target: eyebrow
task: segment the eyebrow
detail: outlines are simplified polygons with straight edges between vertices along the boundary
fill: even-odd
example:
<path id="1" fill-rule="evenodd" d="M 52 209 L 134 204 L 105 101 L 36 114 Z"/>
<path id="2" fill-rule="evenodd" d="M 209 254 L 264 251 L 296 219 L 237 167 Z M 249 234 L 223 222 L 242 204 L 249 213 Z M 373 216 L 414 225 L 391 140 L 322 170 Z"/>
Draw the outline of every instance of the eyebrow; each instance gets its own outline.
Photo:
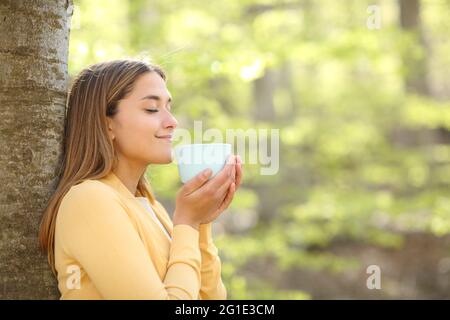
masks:
<path id="1" fill-rule="evenodd" d="M 153 100 L 160 101 L 163 99 L 160 96 L 156 95 L 147 95 L 140 99 L 143 100 L 147 99 L 149 100 Z M 173 100 L 171 99 L 173 98 L 169 97 L 168 102 L 169 103 Z"/>

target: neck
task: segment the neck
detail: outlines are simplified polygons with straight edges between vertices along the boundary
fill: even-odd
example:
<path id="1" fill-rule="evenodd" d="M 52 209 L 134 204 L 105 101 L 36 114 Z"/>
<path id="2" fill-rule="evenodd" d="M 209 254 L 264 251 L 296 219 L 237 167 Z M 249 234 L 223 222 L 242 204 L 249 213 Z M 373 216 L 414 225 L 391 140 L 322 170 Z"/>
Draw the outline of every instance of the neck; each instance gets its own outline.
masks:
<path id="1" fill-rule="evenodd" d="M 119 161 L 117 166 L 112 170 L 113 172 L 121 181 L 134 196 L 136 196 L 137 187 L 141 176 L 145 173 L 146 167 L 132 165 L 123 161 Z"/>

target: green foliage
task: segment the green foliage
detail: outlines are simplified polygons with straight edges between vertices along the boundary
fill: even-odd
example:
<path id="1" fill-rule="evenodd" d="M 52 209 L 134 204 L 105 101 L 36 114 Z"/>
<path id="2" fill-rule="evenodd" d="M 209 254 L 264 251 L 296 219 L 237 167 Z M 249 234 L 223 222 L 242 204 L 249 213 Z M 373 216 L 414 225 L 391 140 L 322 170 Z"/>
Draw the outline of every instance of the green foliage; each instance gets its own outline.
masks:
<path id="1" fill-rule="evenodd" d="M 182 127 L 192 130 L 193 120 L 203 120 L 203 128 L 214 127 L 224 132 L 228 128 L 280 128 L 280 170 L 276 176 L 260 176 L 259 165 L 244 163 L 245 180 L 230 209 L 229 215 L 260 214 L 268 207 L 272 210 L 269 217 L 262 217 L 249 229 L 228 232 L 216 238 L 223 264 L 223 277 L 231 299 L 307 299 L 312 297 L 306 292 L 284 288 L 276 275 L 303 269 L 319 270 L 337 274 L 361 268 L 361 261 L 332 253 L 328 249 L 336 242 L 357 242 L 372 246 L 400 249 L 403 244 L 403 234 L 416 231 L 433 233 L 440 236 L 450 233 L 450 147 L 445 137 L 450 129 L 450 110 L 448 102 L 448 71 L 450 64 L 450 44 L 447 33 L 449 7 L 444 3 L 423 1 L 422 16 L 432 50 L 428 57 L 430 78 L 436 85 L 437 96 L 425 96 L 406 90 L 406 82 L 427 54 L 415 33 L 402 31 L 399 27 L 397 1 L 379 1 L 383 14 L 382 30 L 369 30 L 366 26 L 368 0 L 335 1 L 299 1 L 287 6 L 280 1 L 222 1 L 218 2 L 166 0 L 162 1 L 98 1 L 76 0 L 79 27 L 71 31 L 69 69 L 72 76 L 88 63 L 126 56 L 145 58 L 162 65 L 169 75 L 168 86 L 174 98 L 173 110 Z M 150 166 L 148 173 L 158 197 L 171 203 L 180 185 L 176 165 Z M 268 122 L 258 122 L 254 116 L 263 111 L 254 101 L 257 94 L 254 83 L 269 71 L 275 72 L 277 79 L 272 85 L 275 118 Z M 266 261 L 272 275 L 264 278 L 248 271 L 248 267 L 259 261 Z"/>

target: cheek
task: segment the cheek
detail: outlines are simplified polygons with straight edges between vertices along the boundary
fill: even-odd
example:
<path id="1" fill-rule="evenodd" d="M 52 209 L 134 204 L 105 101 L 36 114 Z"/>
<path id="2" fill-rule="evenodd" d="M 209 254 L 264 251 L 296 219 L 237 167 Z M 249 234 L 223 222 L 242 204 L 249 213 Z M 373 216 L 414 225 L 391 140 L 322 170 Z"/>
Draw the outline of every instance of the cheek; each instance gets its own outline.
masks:
<path id="1" fill-rule="evenodd" d="M 130 117 L 124 121 L 120 131 L 118 144 L 123 153 L 130 155 L 142 155 L 142 153 L 147 153 L 151 148 L 155 141 L 155 134 L 157 134 L 158 126 L 159 125 L 156 116 L 153 120 L 151 117 L 140 116 L 142 117 Z"/>
<path id="2" fill-rule="evenodd" d="M 155 119 L 151 119 L 151 117 L 145 117 L 138 119 L 130 126 L 129 130 L 133 132 L 132 139 L 129 143 L 133 143 L 137 152 L 147 152 L 151 146 L 154 142 L 155 136 L 157 133 L 158 127 L 158 123 Z"/>
<path id="3" fill-rule="evenodd" d="M 144 117 L 142 118 L 138 118 L 135 122 L 131 124 L 131 128 L 130 129 L 135 131 L 135 133 L 143 139 L 147 140 L 152 139 L 157 132 L 158 128 L 158 123 L 157 118 L 153 119 L 150 117 Z"/>

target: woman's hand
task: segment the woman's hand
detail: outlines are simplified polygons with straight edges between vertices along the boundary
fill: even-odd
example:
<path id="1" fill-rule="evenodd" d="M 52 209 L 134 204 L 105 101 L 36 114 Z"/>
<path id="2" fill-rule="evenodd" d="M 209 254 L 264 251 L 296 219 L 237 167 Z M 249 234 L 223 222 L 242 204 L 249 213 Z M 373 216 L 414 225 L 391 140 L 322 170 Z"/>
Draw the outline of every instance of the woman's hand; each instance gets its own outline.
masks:
<path id="1" fill-rule="evenodd" d="M 235 183 L 231 185 L 229 189 L 228 190 L 227 194 L 223 201 L 213 216 L 214 216 L 218 217 L 222 212 L 228 208 L 232 201 L 234 197 L 235 192 L 237 191 L 241 184 L 243 173 L 242 167 L 242 163 L 241 159 L 239 155 L 236 156 L 235 171 Z M 208 223 L 214 220 L 213 218 L 213 220 L 205 222 L 201 222 L 204 223 Z"/>
<path id="2" fill-rule="evenodd" d="M 242 174 L 242 170 L 235 155 L 228 157 L 225 167 L 213 178 L 208 180 L 212 172 L 209 169 L 199 174 L 185 184 L 178 192 L 176 198 L 176 206 L 173 221 L 174 225 L 179 224 L 189 224 L 198 230 L 199 224 L 208 223 L 216 219 L 231 202 L 238 182 L 240 184 Z"/>

